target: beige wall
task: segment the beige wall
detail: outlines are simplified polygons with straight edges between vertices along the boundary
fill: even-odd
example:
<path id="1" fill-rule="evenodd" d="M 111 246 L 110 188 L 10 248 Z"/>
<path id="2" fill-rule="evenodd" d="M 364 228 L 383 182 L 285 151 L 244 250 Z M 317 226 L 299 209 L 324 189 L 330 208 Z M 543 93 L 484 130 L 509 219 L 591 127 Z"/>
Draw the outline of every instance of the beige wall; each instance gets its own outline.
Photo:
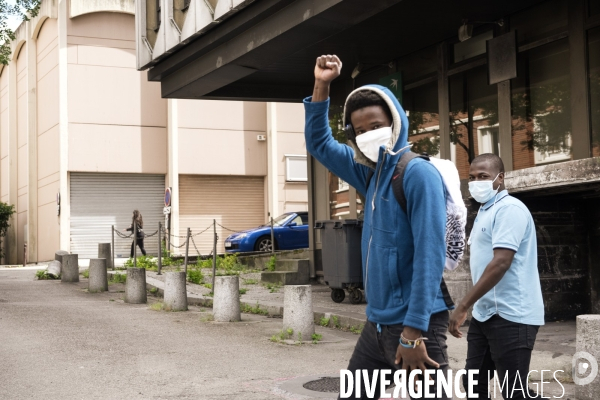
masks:
<path id="1" fill-rule="evenodd" d="M 302 104 L 298 104 L 278 103 L 276 108 L 277 112 L 278 146 L 278 154 L 280 162 L 278 169 L 279 210 L 279 214 L 291 211 L 308 211 L 308 192 L 306 183 L 292 182 L 286 182 L 285 154 L 300 155 L 306 155 L 306 148 L 304 134 L 304 109 Z"/>
<path id="2" fill-rule="evenodd" d="M 37 42 L 37 99 L 38 103 L 37 116 L 38 156 L 38 260 L 51 260 L 54 256 L 54 252 L 60 248 L 60 227 L 57 213 L 56 196 L 60 188 L 59 167 L 60 169 L 59 147 L 58 72 L 58 32 L 56 19 L 46 19 L 38 35 Z"/>
<path id="3" fill-rule="evenodd" d="M 257 135 L 266 135 L 266 110 L 265 103 L 251 102 L 231 102 L 200 100 L 178 100 L 179 160 L 179 174 L 241 175 L 265 176 L 267 172 L 266 142 L 257 141 Z"/>
<path id="4" fill-rule="evenodd" d="M 56 195 L 61 190 L 61 175 L 69 171 L 167 174 L 168 170 L 167 103 L 160 95 L 160 84 L 147 81 L 146 73 L 136 72 L 135 65 L 134 17 L 129 15 L 114 13 L 94 13 L 70 19 L 67 23 L 67 58 L 59 64 L 59 25 L 55 18 L 46 19 L 36 37 L 35 57 L 36 69 L 32 84 L 36 83 L 37 110 L 33 113 L 28 112 L 28 93 L 27 42 L 18 52 L 18 56 L 10 68 L 6 67 L 0 72 L 0 200 L 4 202 L 16 201 L 17 262 L 23 262 L 24 233 L 30 204 L 28 196 L 36 196 L 35 190 L 29 190 L 28 133 L 31 122 L 37 133 L 37 179 L 37 209 L 37 261 L 49 260 L 60 247 L 61 227 L 57 214 Z M 267 135 L 267 108 L 266 103 L 180 100 L 176 108 L 177 158 L 179 174 L 256 176 L 265 177 L 268 172 L 267 141 L 257 141 L 257 135 Z M 307 209 L 306 183 L 285 183 L 285 154 L 305 154 L 302 105 L 280 104 L 277 108 L 277 190 L 279 212 Z M 18 166 L 12 182 L 16 187 L 16 197 L 9 193 L 9 128 L 13 121 L 16 152 L 12 165 Z M 59 108 L 60 101 L 59 70 L 66 65 L 67 108 Z M 61 128 L 69 127 L 63 138 L 68 138 L 68 165 L 61 164 Z M 9 82 L 15 81 L 16 105 L 10 110 L 15 119 L 9 119 Z M 68 191 L 63 193 L 62 204 L 68 204 Z M 65 109 L 69 119 L 58 120 Z M 11 67 L 16 71 L 16 77 L 8 77 Z M 68 207 L 62 207 L 63 214 L 68 211 Z M 70 230 L 68 223 L 62 230 Z"/>
<path id="5" fill-rule="evenodd" d="M 17 194 L 18 198 L 16 210 L 17 214 L 17 262 L 22 263 L 24 258 L 25 226 L 27 222 L 28 194 L 28 162 L 27 135 L 28 133 L 27 124 L 27 45 L 26 42 L 21 48 L 17 60 L 17 145 L 18 149 L 17 156 Z"/>
<path id="6" fill-rule="evenodd" d="M 136 71 L 134 25 L 134 16 L 115 13 L 94 13 L 70 19 L 68 25 L 68 107 L 69 129 L 69 171 L 148 173 L 167 173 L 167 103 L 160 95 L 159 83 L 148 82 L 146 74 Z"/>
<path id="7" fill-rule="evenodd" d="M 8 165 L 9 161 L 8 156 L 8 139 L 9 135 L 8 131 L 9 127 L 8 96 L 8 73 L 9 68 L 5 66 L 2 70 L 0 77 L 0 161 L 0 201 L 6 203 L 8 202 L 9 182 L 9 172 Z"/>

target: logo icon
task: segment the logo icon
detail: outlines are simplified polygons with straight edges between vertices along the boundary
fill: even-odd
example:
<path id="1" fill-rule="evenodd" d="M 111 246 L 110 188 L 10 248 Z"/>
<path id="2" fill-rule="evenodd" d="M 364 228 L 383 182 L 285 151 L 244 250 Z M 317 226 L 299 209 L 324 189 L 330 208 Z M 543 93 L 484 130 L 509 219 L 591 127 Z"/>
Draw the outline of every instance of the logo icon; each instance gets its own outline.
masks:
<path id="1" fill-rule="evenodd" d="M 578 352 L 573 355 L 572 361 L 572 375 L 574 383 L 581 386 L 586 385 L 590 383 L 597 377 L 598 373 L 598 362 L 594 356 L 586 352 Z M 582 376 L 589 372 L 589 375 L 586 377 L 580 377 Z"/>

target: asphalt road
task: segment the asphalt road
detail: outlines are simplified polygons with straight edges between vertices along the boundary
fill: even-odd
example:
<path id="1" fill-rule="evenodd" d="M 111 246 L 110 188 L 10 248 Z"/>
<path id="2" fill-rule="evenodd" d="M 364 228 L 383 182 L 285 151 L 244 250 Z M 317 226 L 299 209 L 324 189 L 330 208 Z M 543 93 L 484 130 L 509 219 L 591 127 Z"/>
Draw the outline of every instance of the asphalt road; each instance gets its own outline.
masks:
<path id="1" fill-rule="evenodd" d="M 317 327 L 317 332 L 324 334 L 320 344 L 288 345 L 270 342 L 270 337 L 281 330 L 282 320 L 243 314 L 243 322 L 223 324 L 206 321 L 211 311 L 194 308 L 187 312 L 152 311 L 147 305 L 132 305 L 122 302 L 124 285 L 111 285 L 109 293 L 87 294 L 87 280 L 74 284 L 63 284 L 59 281 L 36 281 L 34 270 L 0 270 L 0 399 L 239 399 L 301 398 L 279 390 L 280 384 L 294 377 L 310 375 L 339 375 L 339 369 L 345 368 L 358 336 L 350 333 Z M 158 301 L 149 297 L 149 302 Z"/>

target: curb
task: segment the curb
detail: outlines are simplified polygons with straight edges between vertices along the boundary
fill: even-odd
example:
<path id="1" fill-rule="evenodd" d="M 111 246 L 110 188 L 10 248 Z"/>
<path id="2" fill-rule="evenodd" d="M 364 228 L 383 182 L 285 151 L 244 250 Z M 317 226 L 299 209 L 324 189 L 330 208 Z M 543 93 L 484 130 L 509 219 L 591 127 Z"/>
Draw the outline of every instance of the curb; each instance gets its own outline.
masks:
<path id="1" fill-rule="evenodd" d="M 366 322 L 366 318 L 362 319 L 329 312 L 317 311 L 313 311 L 313 318 L 315 325 L 344 330 L 349 330 L 354 329 L 358 330 L 362 328 Z M 264 303 L 258 301 L 240 301 L 240 307 L 243 313 L 259 314 L 274 318 L 279 318 L 283 317 L 284 308 L 280 305 Z M 187 297 L 188 305 L 212 308 L 213 304 L 213 299 L 199 296 L 188 292 Z M 156 284 L 161 281 L 151 277 L 147 277 L 146 285 L 147 289 L 157 289 L 156 294 L 164 298 L 164 288 Z M 321 325 L 322 318 L 329 318 L 328 325 Z"/>

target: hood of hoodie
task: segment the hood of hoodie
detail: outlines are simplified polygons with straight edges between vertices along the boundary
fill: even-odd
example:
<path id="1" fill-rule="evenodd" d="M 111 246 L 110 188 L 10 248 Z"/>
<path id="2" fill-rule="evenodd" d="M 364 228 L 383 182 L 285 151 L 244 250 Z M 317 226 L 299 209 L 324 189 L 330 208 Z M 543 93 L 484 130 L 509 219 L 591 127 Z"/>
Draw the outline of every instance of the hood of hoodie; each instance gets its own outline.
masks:
<path id="1" fill-rule="evenodd" d="M 404 147 L 408 146 L 408 119 L 404 110 L 396 98 L 390 90 L 382 85 L 366 85 L 356 89 L 347 97 L 346 102 L 354 94 L 360 91 L 369 91 L 373 92 L 382 98 L 389 108 L 392 116 L 393 124 L 393 129 L 392 136 L 386 147 L 386 151 L 389 150 L 396 152 Z M 366 157 L 358 147 L 355 141 L 350 139 L 347 144 L 353 148 L 356 162 L 367 166 L 375 170 L 376 164 Z M 344 106 L 343 118 L 344 124 L 347 120 L 346 111 L 346 103 Z"/>

